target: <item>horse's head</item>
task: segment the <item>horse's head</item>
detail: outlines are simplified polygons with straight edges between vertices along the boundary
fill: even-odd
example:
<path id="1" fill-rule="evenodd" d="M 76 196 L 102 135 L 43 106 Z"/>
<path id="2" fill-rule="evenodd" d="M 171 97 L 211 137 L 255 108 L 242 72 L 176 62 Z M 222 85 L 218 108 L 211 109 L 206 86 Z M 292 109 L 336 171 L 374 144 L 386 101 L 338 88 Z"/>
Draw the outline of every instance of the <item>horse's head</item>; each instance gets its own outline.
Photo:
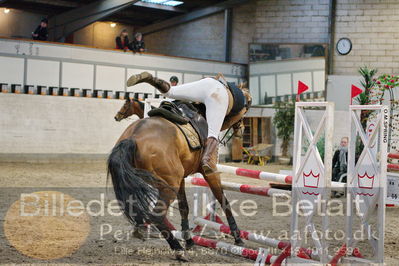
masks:
<path id="1" fill-rule="evenodd" d="M 133 115 L 133 109 L 134 109 L 129 98 L 127 98 L 124 104 L 121 108 L 117 113 L 114 118 L 118 122 L 132 115 Z"/>
<path id="2" fill-rule="evenodd" d="M 119 122 L 120 121 L 135 114 L 140 118 L 143 118 L 144 114 L 144 108 L 142 103 L 135 99 L 131 100 L 128 97 L 120 110 L 117 113 L 114 118 L 115 118 L 115 120 Z"/>

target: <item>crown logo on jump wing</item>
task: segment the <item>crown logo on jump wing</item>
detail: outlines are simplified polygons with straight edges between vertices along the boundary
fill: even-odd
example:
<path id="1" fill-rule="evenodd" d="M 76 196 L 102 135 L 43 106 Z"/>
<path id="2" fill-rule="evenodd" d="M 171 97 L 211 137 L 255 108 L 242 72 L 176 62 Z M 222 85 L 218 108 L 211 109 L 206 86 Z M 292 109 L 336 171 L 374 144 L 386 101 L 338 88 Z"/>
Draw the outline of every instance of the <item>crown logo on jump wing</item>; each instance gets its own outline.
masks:
<path id="1" fill-rule="evenodd" d="M 314 174 L 312 170 L 310 170 L 310 171 L 307 175 L 304 171 L 303 173 L 303 177 L 304 187 L 313 188 L 318 188 L 320 173 L 316 175 Z"/>
<path id="2" fill-rule="evenodd" d="M 372 189 L 373 187 L 375 175 L 369 176 L 367 172 L 365 172 L 364 175 L 359 175 L 358 173 L 358 186 L 359 188 L 368 189 Z"/>

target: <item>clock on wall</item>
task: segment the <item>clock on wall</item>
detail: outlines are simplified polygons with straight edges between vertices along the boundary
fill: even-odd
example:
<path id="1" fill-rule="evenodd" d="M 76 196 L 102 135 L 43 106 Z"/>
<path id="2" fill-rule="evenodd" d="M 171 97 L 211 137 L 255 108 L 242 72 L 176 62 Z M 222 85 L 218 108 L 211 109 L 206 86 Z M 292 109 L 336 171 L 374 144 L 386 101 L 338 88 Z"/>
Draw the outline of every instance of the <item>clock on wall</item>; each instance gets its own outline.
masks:
<path id="1" fill-rule="evenodd" d="M 340 39 L 339 39 L 336 45 L 336 48 L 339 54 L 344 55 L 345 55 L 349 54 L 352 48 L 352 44 L 350 40 L 351 39 L 346 38 L 342 38 Z"/>

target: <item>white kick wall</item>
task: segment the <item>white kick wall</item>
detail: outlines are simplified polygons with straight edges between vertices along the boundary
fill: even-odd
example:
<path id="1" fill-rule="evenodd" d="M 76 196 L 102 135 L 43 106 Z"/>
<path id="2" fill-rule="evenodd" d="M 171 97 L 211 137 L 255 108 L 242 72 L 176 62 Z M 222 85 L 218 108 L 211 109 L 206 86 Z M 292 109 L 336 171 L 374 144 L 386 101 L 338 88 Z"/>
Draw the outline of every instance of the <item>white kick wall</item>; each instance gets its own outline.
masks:
<path id="1" fill-rule="evenodd" d="M 0 93 L 0 161 L 13 161 L 21 159 L 32 160 L 55 157 L 68 154 L 77 154 L 92 157 L 99 155 L 103 158 L 108 154 L 122 133 L 133 120 L 116 122 L 113 117 L 124 102 L 120 100 L 74 97 L 62 97 Z"/>

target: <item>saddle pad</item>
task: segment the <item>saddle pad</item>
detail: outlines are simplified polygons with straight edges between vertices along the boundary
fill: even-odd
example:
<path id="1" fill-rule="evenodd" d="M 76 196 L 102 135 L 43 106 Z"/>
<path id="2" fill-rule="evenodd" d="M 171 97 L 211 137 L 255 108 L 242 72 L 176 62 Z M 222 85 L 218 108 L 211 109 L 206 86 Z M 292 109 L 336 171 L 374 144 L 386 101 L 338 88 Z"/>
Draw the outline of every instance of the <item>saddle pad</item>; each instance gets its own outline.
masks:
<path id="1" fill-rule="evenodd" d="M 176 124 L 177 127 L 181 130 L 185 137 L 191 149 L 192 149 L 196 150 L 201 148 L 201 142 L 198 134 L 191 124 L 189 123 L 183 125 L 181 124 Z"/>

